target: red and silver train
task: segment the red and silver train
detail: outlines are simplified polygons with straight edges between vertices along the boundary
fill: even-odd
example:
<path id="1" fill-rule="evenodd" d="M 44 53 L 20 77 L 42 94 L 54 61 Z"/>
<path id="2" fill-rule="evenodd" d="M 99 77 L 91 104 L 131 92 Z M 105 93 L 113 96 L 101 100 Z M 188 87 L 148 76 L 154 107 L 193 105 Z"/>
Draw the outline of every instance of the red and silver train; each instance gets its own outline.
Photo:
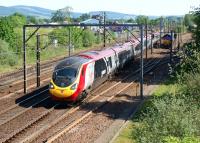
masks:
<path id="1" fill-rule="evenodd" d="M 118 45 L 99 51 L 98 50 L 82 53 L 76 56 L 69 57 L 58 63 L 53 72 L 53 75 L 50 84 L 49 90 L 51 94 L 53 100 L 57 100 L 77 101 L 85 97 L 90 90 L 97 86 L 110 75 L 116 72 L 117 69 L 122 68 L 125 64 L 136 56 L 140 53 L 140 43 L 136 39 L 132 39 L 132 40 L 121 45 Z M 155 42 L 159 36 L 156 36 L 159 34 L 154 34 L 153 42 Z M 148 36 L 148 47 L 151 43 L 150 36 Z"/>

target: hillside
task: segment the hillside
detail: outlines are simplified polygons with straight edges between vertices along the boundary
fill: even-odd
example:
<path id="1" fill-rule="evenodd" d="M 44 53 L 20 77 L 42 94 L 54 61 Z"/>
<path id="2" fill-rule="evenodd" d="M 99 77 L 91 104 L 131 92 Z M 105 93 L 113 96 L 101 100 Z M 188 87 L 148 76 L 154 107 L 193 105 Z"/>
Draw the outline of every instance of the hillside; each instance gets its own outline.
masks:
<path id="1" fill-rule="evenodd" d="M 9 6 L 11 7 L 0 6 L 0 16 L 8 16 L 12 14 L 17 12 L 27 16 L 33 16 L 41 18 L 51 18 L 52 14 L 55 11 L 53 10 L 52 10 L 44 8 L 33 6 L 27 6 L 19 5 L 17 6 Z M 115 20 L 122 19 L 128 19 L 133 18 L 134 20 L 137 16 L 138 15 L 131 14 L 119 13 L 121 12 L 106 11 L 106 15 L 107 19 L 117 19 Z M 72 12 L 71 16 L 74 18 L 76 18 L 80 17 L 83 13 L 79 12 Z M 94 15 L 101 14 L 102 16 L 103 12 L 103 11 L 93 11 L 89 12 L 90 15 Z M 149 16 L 150 19 L 154 19 L 160 17 L 158 16 Z M 174 17 L 183 17 L 181 16 L 166 16 L 170 18 L 170 19 L 174 19 Z"/>
<path id="2" fill-rule="evenodd" d="M 12 14 L 16 12 L 20 13 L 27 16 L 34 16 L 42 18 L 50 18 L 54 10 L 47 9 L 33 6 L 27 6 L 19 5 L 17 6 L 6 7 L 4 6 L 0 6 L 0 16 L 7 16 Z M 115 12 L 107 11 L 106 14 L 108 19 L 126 19 L 133 18 L 133 19 L 137 16 L 135 15 L 126 14 Z M 83 14 L 84 13 L 72 12 L 72 17 L 75 18 L 76 18 Z M 88 13 L 91 15 L 101 14 L 104 12 L 100 11 L 93 11 Z"/>
<path id="3" fill-rule="evenodd" d="M 50 18 L 53 11 L 53 10 L 43 8 L 31 6 L 12 6 L 10 7 L 0 6 L 0 16 L 7 16 L 12 14 L 16 12 L 20 13 L 27 16 L 29 15 L 30 16 L 34 16 L 42 18 Z"/>

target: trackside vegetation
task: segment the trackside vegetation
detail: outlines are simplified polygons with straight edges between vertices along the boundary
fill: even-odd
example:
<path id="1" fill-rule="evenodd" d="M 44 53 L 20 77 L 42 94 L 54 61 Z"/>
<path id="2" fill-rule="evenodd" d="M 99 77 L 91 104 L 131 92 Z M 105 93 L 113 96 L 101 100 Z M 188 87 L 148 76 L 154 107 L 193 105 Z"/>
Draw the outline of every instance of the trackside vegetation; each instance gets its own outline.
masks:
<path id="1" fill-rule="evenodd" d="M 23 25 L 28 24 L 33 24 L 29 22 L 35 22 L 34 18 L 26 17 L 18 13 L 5 17 L 0 17 L 0 64 L 1 64 L 0 68 L 0 72 L 6 72 L 18 68 L 22 67 L 23 56 L 22 49 L 22 29 Z M 46 60 L 60 56 L 67 56 L 69 47 L 69 37 L 68 33 L 69 29 L 67 28 L 56 28 L 54 29 L 40 29 L 38 32 L 40 35 L 41 61 Z M 102 35 L 97 35 L 89 28 L 82 29 L 82 28 L 71 27 L 71 46 L 72 52 L 78 52 L 78 51 L 100 45 L 102 44 Z M 27 60 L 28 64 L 34 64 L 36 60 L 36 36 L 34 36 L 26 43 L 27 51 Z M 31 34 L 35 30 L 32 28 L 27 29 L 27 36 Z"/>
<path id="2" fill-rule="evenodd" d="M 22 68 L 23 55 L 22 50 L 22 29 L 23 25 L 28 24 L 68 23 L 79 23 L 90 18 L 95 18 L 101 22 L 102 22 L 103 18 L 101 15 L 97 15 L 83 14 L 80 17 L 76 18 L 71 17 L 72 7 L 66 7 L 55 11 L 52 15 L 51 19 L 42 19 L 38 17 L 30 16 L 25 16 L 19 13 L 15 13 L 11 15 L 7 16 L 0 16 L 0 65 L 0 73 Z M 40 37 L 41 59 L 42 61 L 51 59 L 60 56 L 65 56 L 68 54 L 69 42 L 69 28 L 50 28 L 46 29 L 42 28 L 36 32 L 42 36 Z M 70 27 L 71 33 L 71 46 L 72 50 L 77 51 L 99 45 L 102 45 L 103 39 L 103 34 L 102 30 L 99 30 L 98 27 L 91 29 L 91 27 L 78 28 L 76 27 Z M 136 19 L 129 19 L 127 20 L 123 19 L 117 20 L 119 24 L 120 23 L 133 23 L 144 24 L 147 20 L 147 23 L 155 27 L 159 26 L 160 18 L 163 19 L 165 27 L 167 26 L 167 21 L 170 22 L 174 21 L 183 23 L 183 29 L 190 28 L 194 24 L 189 20 L 194 18 L 190 15 L 185 15 L 185 17 L 162 17 L 154 19 L 150 19 L 146 16 L 142 15 L 138 15 Z M 34 64 L 36 60 L 36 54 L 35 56 L 36 48 L 36 34 L 26 43 L 27 51 L 27 61 L 28 65 Z M 111 30 L 108 32 L 111 34 L 106 34 L 106 41 L 107 43 L 115 41 L 117 37 L 115 33 Z M 35 29 L 33 28 L 28 28 L 26 32 L 27 38 Z M 115 23 L 116 20 L 106 19 L 106 23 Z"/>
<path id="3" fill-rule="evenodd" d="M 197 27 L 193 31 L 193 35 L 195 42 L 187 44 L 183 47 L 183 51 L 178 53 L 181 59 L 179 63 L 174 66 L 170 72 L 171 77 L 158 88 L 154 92 L 151 99 L 147 100 L 140 110 L 137 112 L 136 116 L 132 119 L 130 124 L 122 131 L 118 137 L 115 142 L 126 143 L 126 142 L 143 143 L 200 143 L 200 49 L 199 45 L 200 41 L 199 39 L 200 19 L 200 9 L 196 8 L 193 13 L 194 21 Z"/>

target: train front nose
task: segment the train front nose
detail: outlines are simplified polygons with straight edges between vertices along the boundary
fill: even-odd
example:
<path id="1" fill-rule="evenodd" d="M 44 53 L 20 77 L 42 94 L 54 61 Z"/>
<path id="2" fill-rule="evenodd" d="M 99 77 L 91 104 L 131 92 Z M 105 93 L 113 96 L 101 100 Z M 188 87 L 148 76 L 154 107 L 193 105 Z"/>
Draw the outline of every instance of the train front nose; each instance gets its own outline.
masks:
<path id="1" fill-rule="evenodd" d="M 75 90 L 74 88 L 74 91 L 71 87 L 71 86 L 66 87 L 64 88 L 56 86 L 55 84 L 51 82 L 49 86 L 49 91 L 51 94 L 53 99 L 65 99 L 70 97 L 74 94 Z"/>

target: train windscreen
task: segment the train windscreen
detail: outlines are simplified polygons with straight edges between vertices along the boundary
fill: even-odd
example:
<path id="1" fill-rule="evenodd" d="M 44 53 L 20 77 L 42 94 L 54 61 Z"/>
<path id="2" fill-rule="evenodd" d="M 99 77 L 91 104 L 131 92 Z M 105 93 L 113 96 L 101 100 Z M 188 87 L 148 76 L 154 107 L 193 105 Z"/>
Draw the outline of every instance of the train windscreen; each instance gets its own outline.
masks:
<path id="1" fill-rule="evenodd" d="M 60 87 L 66 87 L 70 85 L 75 81 L 78 71 L 79 70 L 71 67 L 66 67 L 68 68 L 59 69 L 55 70 L 53 74 L 53 80 L 56 85 Z"/>

